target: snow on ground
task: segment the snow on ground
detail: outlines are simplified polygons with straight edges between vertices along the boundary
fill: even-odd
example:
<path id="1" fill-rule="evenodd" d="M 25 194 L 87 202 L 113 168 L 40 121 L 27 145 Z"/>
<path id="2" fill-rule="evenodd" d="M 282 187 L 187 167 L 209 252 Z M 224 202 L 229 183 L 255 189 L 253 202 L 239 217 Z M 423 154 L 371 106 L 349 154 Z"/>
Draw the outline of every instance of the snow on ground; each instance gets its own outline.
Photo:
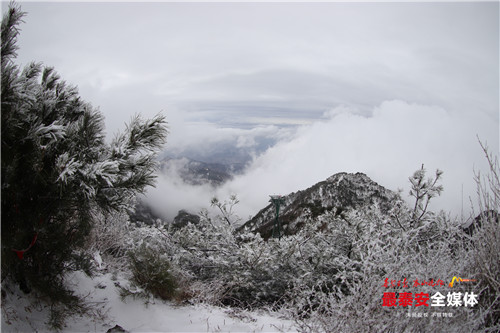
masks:
<path id="1" fill-rule="evenodd" d="M 296 332 L 293 322 L 265 313 L 238 311 L 228 308 L 220 308 L 206 305 L 178 306 L 173 303 L 167 303 L 159 301 L 145 305 L 144 299 L 137 299 L 127 298 L 123 303 L 120 298 L 116 283 L 125 284 L 127 280 L 114 277 L 109 273 L 90 278 L 79 272 L 69 277 L 70 283 L 76 285 L 79 293 L 84 296 L 86 301 L 95 305 L 96 311 L 106 316 L 104 322 L 88 317 L 70 318 L 63 332 L 104 332 L 118 324 L 129 332 Z M 46 325 L 48 309 L 42 306 L 31 306 L 21 292 L 17 290 L 13 293 L 8 293 L 2 305 L 2 332 L 43 332 L 48 330 Z"/>

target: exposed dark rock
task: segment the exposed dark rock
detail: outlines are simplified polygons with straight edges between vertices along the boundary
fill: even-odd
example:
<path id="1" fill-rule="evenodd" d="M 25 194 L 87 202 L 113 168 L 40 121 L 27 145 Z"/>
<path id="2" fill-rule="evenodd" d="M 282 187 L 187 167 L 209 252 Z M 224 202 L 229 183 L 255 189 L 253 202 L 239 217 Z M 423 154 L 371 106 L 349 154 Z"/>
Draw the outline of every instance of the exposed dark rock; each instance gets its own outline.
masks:
<path id="1" fill-rule="evenodd" d="M 159 218 L 161 221 L 161 217 L 154 213 L 154 211 L 146 204 L 140 201 L 138 201 L 133 212 L 129 213 L 130 221 L 137 224 L 143 223 L 147 225 L 154 225 Z"/>
<path id="2" fill-rule="evenodd" d="M 484 220 L 490 221 L 494 221 L 499 224 L 500 219 L 500 215 L 497 211 L 493 210 L 482 211 L 476 218 L 475 216 L 474 220 L 468 226 L 463 228 L 463 231 L 470 236 L 472 236 L 475 232 L 477 230 L 482 227 Z"/>
<path id="3" fill-rule="evenodd" d="M 192 214 L 184 210 L 180 210 L 177 215 L 174 219 L 172 223 L 173 230 L 174 229 L 179 229 L 186 226 L 189 223 L 196 225 L 200 222 L 200 216 L 198 215 Z"/>
<path id="4" fill-rule="evenodd" d="M 127 333 L 130 332 L 124 329 L 121 326 L 117 325 L 116 325 L 112 328 L 108 329 L 106 333 Z"/>

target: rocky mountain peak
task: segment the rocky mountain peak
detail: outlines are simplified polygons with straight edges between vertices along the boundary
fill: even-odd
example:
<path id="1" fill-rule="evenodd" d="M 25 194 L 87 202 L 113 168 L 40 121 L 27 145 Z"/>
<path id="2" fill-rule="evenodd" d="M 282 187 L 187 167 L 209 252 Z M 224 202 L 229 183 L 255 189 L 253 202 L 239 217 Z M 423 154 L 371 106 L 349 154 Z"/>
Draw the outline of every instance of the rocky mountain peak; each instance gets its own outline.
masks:
<path id="1" fill-rule="evenodd" d="M 303 226 L 306 220 L 318 217 L 328 213 L 338 215 L 349 209 L 361 209 L 377 203 L 382 212 L 388 212 L 396 194 L 373 181 L 366 175 L 362 173 L 350 173 L 342 172 L 333 175 L 307 189 L 291 193 L 283 197 L 283 202 L 280 208 L 280 219 L 284 234 L 294 234 Z M 272 202 L 239 229 L 248 229 L 261 234 L 263 238 L 270 238 L 275 218 L 275 208 Z"/>

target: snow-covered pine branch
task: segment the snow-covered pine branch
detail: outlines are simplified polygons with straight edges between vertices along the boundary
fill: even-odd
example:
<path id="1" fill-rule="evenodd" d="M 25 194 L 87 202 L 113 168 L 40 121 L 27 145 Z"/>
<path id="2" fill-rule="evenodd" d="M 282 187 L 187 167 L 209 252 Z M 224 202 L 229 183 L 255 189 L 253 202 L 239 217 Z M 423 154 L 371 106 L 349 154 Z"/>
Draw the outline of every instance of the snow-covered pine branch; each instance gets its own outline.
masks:
<path id="1" fill-rule="evenodd" d="M 64 284 L 64 277 L 68 271 L 89 268 L 89 261 L 82 249 L 95 223 L 96 216 L 114 211 L 122 212 L 131 207 L 134 196 L 145 191 L 146 187 L 154 184 L 158 153 L 165 141 L 167 133 L 165 117 L 159 114 L 150 120 L 135 117 L 119 140 L 111 144 L 105 142 L 104 117 L 98 110 L 80 98 L 77 88 L 66 83 L 54 69 L 35 62 L 30 63 L 21 70 L 14 62 L 17 48 L 16 42 L 23 13 L 18 6 L 12 3 L 2 20 L 1 79 L 2 154 L 1 165 L 2 189 L 2 279 L 8 277 L 20 285 L 25 292 L 35 290 L 52 302 L 54 311 L 78 307 L 78 300 Z M 28 249 L 21 252 L 13 249 Z"/>

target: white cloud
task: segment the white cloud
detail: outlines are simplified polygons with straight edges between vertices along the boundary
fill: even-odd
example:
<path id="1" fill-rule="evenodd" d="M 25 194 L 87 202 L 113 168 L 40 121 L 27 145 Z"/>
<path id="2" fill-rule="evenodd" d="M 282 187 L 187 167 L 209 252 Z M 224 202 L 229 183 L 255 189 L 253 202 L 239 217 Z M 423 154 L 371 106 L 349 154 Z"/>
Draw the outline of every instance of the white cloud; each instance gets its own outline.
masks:
<path id="1" fill-rule="evenodd" d="M 169 165 L 158 178 L 156 187 L 149 190 L 146 197 L 144 198 L 156 213 L 170 221 L 176 216 L 179 210 L 184 209 L 192 213 L 199 213 L 203 208 L 207 208 L 210 203 L 210 198 L 214 196 L 215 192 L 213 187 L 209 185 L 191 185 L 184 182 L 179 175 L 179 171 L 188 160 L 178 160 Z"/>
<path id="2" fill-rule="evenodd" d="M 350 113 L 343 107 L 337 108 L 328 113 L 331 118 L 304 126 L 256 158 L 245 174 L 237 177 L 216 191 L 210 188 L 199 188 L 177 183 L 172 179 L 168 183 L 160 183 L 155 195 L 162 198 L 161 205 L 167 210 L 172 199 L 176 210 L 183 202 L 186 207 L 192 204 L 194 208 L 207 207 L 213 194 L 223 199 L 234 193 L 238 195 L 241 202 L 237 210 L 244 219 L 266 206 L 270 194 L 285 194 L 306 188 L 338 172 L 363 172 L 380 184 L 392 190 L 403 188 L 408 193 L 408 177 L 424 163 L 430 178 L 436 169 L 444 170 L 443 180 L 444 194 L 435 200 L 434 209 L 443 209 L 459 216 L 462 206 L 462 184 L 464 189 L 465 212 L 469 211 L 469 196 L 474 197 L 473 169 L 488 170 L 476 136 L 488 141 L 492 151 L 498 151 L 498 124 L 489 122 L 488 118 L 477 115 L 466 117 L 435 106 L 421 105 L 396 100 L 384 102 L 373 110 L 373 114 L 368 117 Z M 163 196 L 163 185 L 170 187 Z"/>
<path id="3" fill-rule="evenodd" d="M 263 139 L 267 139 L 274 143 L 279 140 L 288 135 L 294 129 L 281 128 L 271 124 L 266 125 L 262 124 L 258 126 L 246 129 L 244 128 L 222 127 L 213 122 L 208 119 L 204 121 L 196 121 L 202 117 L 207 117 L 207 113 L 202 114 L 186 112 L 178 109 L 171 109 L 167 114 L 169 121 L 170 132 L 166 149 L 166 153 L 181 153 L 187 150 L 206 151 L 213 150 L 215 146 L 229 144 L 238 148 L 248 148 L 255 147 L 258 143 L 258 138 Z M 212 117 L 220 117 L 217 114 Z"/>
<path id="4" fill-rule="evenodd" d="M 260 121 L 275 114 L 247 115 L 248 110 L 276 107 L 289 113 L 283 118 L 316 119 L 326 110 L 341 104 L 353 106 L 365 114 L 386 100 L 399 99 L 427 105 L 438 105 L 449 110 L 488 112 L 498 122 L 498 3 L 267 3 L 22 3 L 23 8 L 29 12 L 20 37 L 19 61 L 24 64 L 36 59 L 54 67 L 69 81 L 80 86 L 82 95 L 105 113 L 107 127 L 112 134 L 136 112 L 153 114 L 161 110 L 190 107 L 190 111 L 208 115 L 215 109 L 225 108 L 226 112 L 212 122 L 227 118 L 229 113 L 241 121 Z"/>

